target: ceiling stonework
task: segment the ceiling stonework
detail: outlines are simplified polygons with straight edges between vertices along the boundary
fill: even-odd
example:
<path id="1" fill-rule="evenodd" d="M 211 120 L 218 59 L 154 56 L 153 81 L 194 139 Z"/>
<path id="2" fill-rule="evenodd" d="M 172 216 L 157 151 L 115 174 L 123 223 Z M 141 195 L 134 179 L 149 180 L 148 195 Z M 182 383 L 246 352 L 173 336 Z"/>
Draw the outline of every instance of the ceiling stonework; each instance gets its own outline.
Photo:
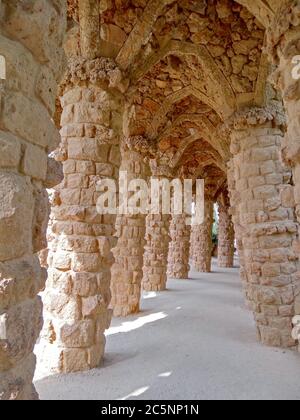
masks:
<path id="1" fill-rule="evenodd" d="M 279 7 L 280 1 L 246 0 L 179 0 L 69 0 L 69 15 L 78 20 L 77 6 L 81 12 L 75 42 L 68 42 L 75 55 L 84 49 L 82 22 L 99 11 L 99 35 L 95 41 L 95 27 L 89 29 L 94 51 L 99 50 L 97 54 L 114 59 L 129 80 L 124 127 L 127 136 L 142 136 L 156 142 L 160 159 L 171 166 L 179 168 L 183 165 L 211 165 L 222 170 L 230 156 L 229 141 L 219 128 L 235 112 L 247 106 L 260 106 L 277 96 L 267 81 L 271 69 L 263 51 L 266 28 Z M 188 154 L 193 154 L 193 164 L 188 158 Z M 76 31 L 73 26 L 73 39 Z"/>

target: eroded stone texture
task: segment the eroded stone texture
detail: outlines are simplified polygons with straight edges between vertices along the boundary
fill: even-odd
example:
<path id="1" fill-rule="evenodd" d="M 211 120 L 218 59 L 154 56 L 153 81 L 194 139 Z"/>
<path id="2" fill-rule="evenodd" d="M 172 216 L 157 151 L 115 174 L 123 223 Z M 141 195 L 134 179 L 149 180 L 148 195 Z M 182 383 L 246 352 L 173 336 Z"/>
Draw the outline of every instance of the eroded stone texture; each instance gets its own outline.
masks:
<path id="1" fill-rule="evenodd" d="M 112 61 L 99 59 L 91 60 L 80 59 L 76 62 L 71 62 L 64 86 L 64 93 L 61 100 L 63 110 L 61 120 L 62 129 L 61 133 L 62 139 L 60 147 L 56 152 L 56 159 L 63 162 L 64 179 L 53 194 L 51 220 L 51 230 L 49 234 L 49 276 L 44 297 L 45 313 L 45 324 L 42 336 L 45 349 L 43 353 L 43 362 L 51 372 L 71 372 L 93 368 L 99 365 L 104 353 L 105 340 L 104 331 L 110 326 L 111 314 L 109 307 L 111 297 L 110 284 L 113 256 L 111 249 L 115 244 L 115 214 L 101 214 L 96 204 L 103 190 L 99 188 L 99 183 L 103 178 L 118 181 L 120 161 L 120 153 L 119 140 L 122 123 L 123 95 L 112 84 L 112 75 L 118 71 Z"/>
<path id="2" fill-rule="evenodd" d="M 233 159 L 228 162 L 227 181 L 228 179 L 228 190 L 230 199 L 232 220 L 234 226 L 234 230 L 237 249 L 239 258 L 240 272 L 240 278 L 243 284 L 243 288 L 245 299 L 246 306 L 252 309 L 251 299 L 247 295 L 247 279 L 245 267 L 245 263 L 243 247 L 243 234 L 244 230 L 242 225 L 240 223 L 239 214 L 240 208 L 241 196 L 239 192 L 236 188 L 235 173 L 234 167 L 234 163 Z"/>
<path id="3" fill-rule="evenodd" d="M 65 6 L 69 7 L 69 36 L 66 42 L 70 64 L 68 77 L 63 85 L 62 143 L 54 157 L 64 165 L 64 182 L 51 194 L 52 214 L 49 236 L 49 278 L 46 295 L 45 356 L 52 349 L 51 366 L 55 372 L 82 370 L 97 366 L 103 353 L 104 341 L 103 333 L 109 322 L 111 248 L 117 244 L 114 235 L 115 215 L 100 216 L 95 210 L 97 197 L 96 182 L 104 177 L 117 180 L 120 161 L 119 134 L 123 131 L 127 138 L 141 135 L 155 142 L 157 150 L 155 158 L 169 169 L 181 168 L 186 177 L 210 179 L 214 192 L 225 182 L 226 164 L 230 158 L 230 136 L 219 128 L 233 113 L 248 106 L 264 106 L 267 99 L 278 99 L 278 95 L 267 83 L 269 70 L 263 46 L 267 27 L 268 48 L 278 68 L 275 84 L 283 95 L 288 117 L 287 134 L 283 143 L 282 132 L 272 110 L 242 114 L 233 125 L 232 158 L 227 172 L 233 219 L 247 298 L 256 313 L 259 335 L 264 343 L 285 346 L 295 344 L 291 338 L 292 316 L 300 314 L 297 258 L 299 247 L 293 210 L 296 201 L 298 222 L 300 210 L 299 121 L 299 72 L 293 59 L 299 52 L 299 0 L 272 1 L 216 0 L 174 2 L 155 0 L 115 1 L 79 0 L 1 0 L 0 5 L 0 53 L 6 58 L 8 78 L 0 84 L 0 199 L 0 399 L 36 398 L 32 378 L 35 362 L 32 350 L 41 326 L 41 305 L 37 294 L 44 287 L 45 271 L 41 268 L 36 254 L 46 247 L 45 233 L 49 209 L 45 187 L 51 188 L 60 182 L 59 167 L 47 156 L 58 146 L 59 136 L 51 120 L 55 110 L 56 89 L 63 67 L 62 40 L 66 31 Z M 119 234 L 113 290 L 127 290 L 126 295 L 115 293 L 119 313 L 137 309 L 141 267 L 142 239 L 144 224 L 142 218 L 118 219 Z M 144 286 L 146 290 L 164 290 L 166 286 L 167 257 L 169 241 L 169 216 L 148 216 L 144 265 Z M 200 234 L 198 228 L 193 227 L 191 256 L 201 270 L 210 270 L 210 221 Z M 293 168 L 295 189 L 277 157 L 281 142 L 283 146 L 283 157 Z M 124 156 L 124 167 L 135 173 L 137 163 L 144 165 L 138 155 Z M 133 249 L 125 248 L 129 230 L 135 240 Z M 299 319 L 295 317 L 293 339 L 299 338 Z M 116 273 L 127 266 L 129 275 L 121 278 Z M 180 264 L 187 269 L 186 254 L 181 247 L 183 254 Z M 123 94 L 127 92 L 123 124 Z M 54 118 L 58 125 L 59 105 Z M 120 69 L 125 70 L 128 78 L 124 78 Z M 47 265 L 44 251 L 42 266 Z M 164 170 L 158 177 L 167 176 Z"/>
<path id="4" fill-rule="evenodd" d="M 297 256 L 293 250 L 292 246 L 297 237 L 297 225 L 292 201 L 287 200 L 287 194 L 291 188 L 291 172 L 282 166 L 280 159 L 280 149 L 283 136 L 282 127 L 284 122 L 279 105 L 275 103 L 267 108 L 247 110 L 236 115 L 232 122 L 231 148 L 233 155 L 233 166 L 236 191 L 240 196 L 238 213 L 243 245 L 244 263 L 246 278 L 247 297 L 251 301 L 257 325 L 258 335 L 262 343 L 273 346 L 292 347 L 296 344 L 292 337 L 292 319 L 295 312 L 295 298 L 299 292 L 299 284 L 298 275 L 299 265 Z"/>
<path id="5" fill-rule="evenodd" d="M 144 291 L 161 291 L 166 290 L 167 278 L 168 255 L 170 239 L 169 232 L 171 218 L 170 214 L 149 214 L 146 219 L 146 241 L 144 257 L 143 276 L 142 286 Z M 166 180 L 172 180 L 172 174 L 169 167 L 163 166 L 157 166 L 157 162 L 152 162 L 151 166 L 152 178 L 159 181 Z"/>
<path id="6" fill-rule="evenodd" d="M 294 186 L 294 192 L 291 188 L 285 192 L 285 200 L 289 201 L 291 206 L 295 205 L 298 223 L 300 220 L 300 144 L 299 140 L 300 134 L 300 124 L 299 120 L 300 112 L 300 75 L 299 66 L 300 44 L 300 5 L 298 0 L 285 0 L 281 5 L 271 25 L 267 32 L 268 38 L 268 49 L 273 62 L 276 66 L 276 71 L 273 75 L 273 81 L 276 88 L 281 92 L 286 111 L 287 119 L 287 131 L 282 146 L 282 156 L 284 161 L 292 167 Z M 299 305 L 295 304 L 295 311 L 296 315 L 300 315 L 300 309 Z M 294 249 L 299 257 L 299 244 L 297 244 Z M 300 336 L 294 332 L 293 337 L 299 340 Z M 299 294 L 296 299 L 299 300 Z M 298 289 L 295 293 L 299 293 Z"/>
<path id="7" fill-rule="evenodd" d="M 180 279 L 187 279 L 189 274 L 190 267 L 189 262 L 189 257 L 191 233 L 191 226 L 187 222 L 187 217 L 186 213 L 181 215 L 173 215 L 172 220 L 170 226 L 170 234 L 171 240 L 169 248 L 168 261 L 168 272 L 167 274 L 169 278 Z"/>
<path id="8" fill-rule="evenodd" d="M 118 241 L 116 248 L 113 251 L 115 259 L 115 263 L 112 268 L 112 279 L 111 283 L 112 297 L 112 304 L 114 316 L 125 316 L 139 312 L 140 307 L 141 287 L 143 272 L 143 259 L 144 251 L 146 226 L 145 224 L 146 214 L 139 213 L 139 208 L 141 211 L 142 202 L 146 200 L 146 205 L 148 202 L 148 197 L 141 197 L 143 201 L 137 199 L 132 202 L 132 194 L 127 204 L 128 209 L 126 213 L 117 217 L 116 225 Z M 150 174 L 149 162 L 146 156 L 150 154 L 149 145 L 148 141 L 141 137 L 134 137 L 132 138 L 124 139 L 122 143 L 122 160 L 120 171 L 126 172 L 128 186 L 131 180 L 140 180 L 145 181 L 146 188 Z"/>
<path id="9" fill-rule="evenodd" d="M 195 252 L 196 242 L 196 238 L 198 227 L 192 224 L 191 228 L 190 243 L 190 257 L 189 257 L 192 267 L 194 266 Z"/>
<path id="10" fill-rule="evenodd" d="M 204 207 L 204 222 L 200 225 L 195 228 L 193 240 L 194 242 L 194 252 L 193 265 L 195 270 L 199 272 L 204 272 L 208 273 L 211 272 L 212 248 L 212 237 L 213 215 L 213 202 L 210 198 L 206 197 Z"/>
<path id="11" fill-rule="evenodd" d="M 234 229 L 231 216 L 230 209 L 230 204 L 229 200 L 228 191 L 226 190 L 222 192 L 218 199 L 219 224 L 218 233 L 218 263 L 219 267 L 226 268 L 232 268 L 234 263 Z"/>
<path id="12" fill-rule="evenodd" d="M 167 274 L 168 254 L 170 238 L 169 234 L 170 216 L 166 215 L 148 215 L 146 219 L 146 243 L 144 256 L 143 277 L 143 290 L 147 291 L 162 291 L 166 290 L 167 278 Z"/>
<path id="13" fill-rule="evenodd" d="M 45 247 L 47 226 L 49 213 L 48 197 L 45 189 L 50 171 L 51 163 L 47 156 L 59 143 L 59 135 L 51 120 L 54 112 L 55 97 L 59 80 L 62 75 L 64 58 L 62 47 L 62 41 L 66 26 L 66 6 L 63 1 L 41 1 L 16 2 L 6 1 L 0 2 L 0 52 L 5 56 L 6 80 L 0 80 L 0 98 L 1 102 L 0 117 L 0 400 L 12 400 L 37 399 L 38 397 L 32 382 L 36 362 L 33 350 L 42 326 L 42 303 L 38 294 L 44 287 L 47 272 L 40 266 L 37 253 Z M 57 31 L 51 30 L 53 24 Z"/>

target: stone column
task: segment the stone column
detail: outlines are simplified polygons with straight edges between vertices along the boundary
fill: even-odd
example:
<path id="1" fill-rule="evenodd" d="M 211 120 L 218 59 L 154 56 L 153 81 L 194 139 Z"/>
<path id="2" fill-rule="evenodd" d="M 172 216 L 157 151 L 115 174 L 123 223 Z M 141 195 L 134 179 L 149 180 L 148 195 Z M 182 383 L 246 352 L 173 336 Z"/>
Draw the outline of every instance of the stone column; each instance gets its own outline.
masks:
<path id="1" fill-rule="evenodd" d="M 211 272 L 212 250 L 212 237 L 213 215 L 213 201 L 209 198 L 205 198 L 204 220 L 203 224 L 195 227 L 193 242 L 194 240 L 194 269 L 198 272 L 204 272 L 209 273 Z"/>
<path id="2" fill-rule="evenodd" d="M 291 0 L 286 0 L 278 10 L 274 20 L 267 31 L 267 44 L 269 52 L 269 57 L 276 66 L 276 70 L 273 75 L 274 84 L 281 94 L 283 99 L 287 120 L 287 129 L 285 137 L 282 141 L 282 158 L 292 169 L 293 174 L 294 192 L 291 185 L 285 192 L 286 197 L 294 194 L 296 213 L 299 227 L 300 217 L 300 62 L 299 58 L 300 54 L 300 8 L 299 1 Z M 296 315 L 297 321 L 300 314 L 300 289 L 298 289 L 294 307 Z M 299 258 L 300 250 L 299 241 L 294 248 Z"/>
<path id="3" fill-rule="evenodd" d="M 233 159 L 227 163 L 228 168 L 227 175 L 228 185 L 228 189 L 230 200 L 232 220 L 234 228 L 234 231 L 239 259 L 240 271 L 240 278 L 243 285 L 243 289 L 245 297 L 245 302 L 248 309 L 252 310 L 252 303 L 250 298 L 247 294 L 248 291 L 247 286 L 247 277 L 245 268 L 245 264 L 243 244 L 243 237 L 244 229 L 240 223 L 239 212 L 241 199 L 239 191 L 236 189 L 235 174 L 234 164 Z M 230 133 L 227 134 L 230 136 Z"/>
<path id="4" fill-rule="evenodd" d="M 193 267 L 194 267 L 194 263 L 195 247 L 196 238 L 197 230 L 197 226 L 194 226 L 193 223 L 191 227 L 190 242 L 190 255 L 189 259 L 192 266 Z"/>
<path id="5" fill-rule="evenodd" d="M 192 267 L 194 267 L 195 251 L 197 234 L 198 226 L 192 223 L 191 225 L 190 234 L 190 245 L 189 260 L 191 264 Z"/>
<path id="6" fill-rule="evenodd" d="M 219 267 L 224 268 L 232 268 L 234 265 L 234 229 L 232 221 L 228 192 L 226 190 L 221 193 L 218 200 L 219 219 L 218 240 L 218 263 Z"/>
<path id="7" fill-rule="evenodd" d="M 189 263 L 189 257 L 191 233 L 191 226 L 187 224 L 187 217 L 186 213 L 181 215 L 174 215 L 171 222 L 170 229 L 171 242 L 170 243 L 168 259 L 168 277 L 176 279 L 187 279 L 188 277 L 190 268 Z"/>
<path id="8" fill-rule="evenodd" d="M 144 256 L 143 277 L 142 287 L 146 291 L 162 291 L 166 290 L 167 278 L 168 255 L 170 239 L 169 232 L 171 215 L 161 214 L 149 214 L 146 219 L 146 243 Z M 151 165 L 152 178 L 161 181 L 165 179 L 172 181 L 172 176 L 170 168 L 165 166 L 159 166 L 154 162 L 152 160 Z"/>
<path id="9" fill-rule="evenodd" d="M 146 228 L 145 226 L 146 214 L 137 214 L 128 206 L 128 214 L 119 215 L 116 222 L 118 242 L 117 247 L 114 249 L 115 263 L 112 268 L 112 280 L 111 284 L 112 296 L 112 305 L 115 316 L 126 316 L 139 312 L 140 308 L 141 286 L 143 274 L 143 260 Z M 146 155 L 150 153 L 148 141 L 141 137 L 124 138 L 123 145 L 121 171 L 126 171 L 128 184 L 133 180 L 137 179 L 144 180 L 147 184 L 150 173 L 149 163 Z M 141 207 L 142 203 L 138 206 Z"/>
<path id="10" fill-rule="evenodd" d="M 98 182 L 107 178 L 118 182 L 120 159 L 119 139 L 122 125 L 123 96 L 115 82 L 121 79 L 120 74 L 112 60 L 102 58 L 93 60 L 78 59 L 70 62 L 68 74 L 65 81 L 63 95 L 61 99 L 63 111 L 61 121 L 62 128 L 61 133 L 62 139 L 60 148 L 55 157 L 63 163 L 64 180 L 55 191 L 51 216 L 51 231 L 49 235 L 49 276 L 44 297 L 45 313 L 45 325 L 43 331 L 42 350 L 42 362 L 52 372 L 73 372 L 98 367 L 103 356 L 105 344 L 104 332 L 110 326 L 111 314 L 109 307 L 111 296 L 110 290 L 111 270 L 113 259 L 111 249 L 115 242 L 115 214 L 100 214 L 97 210 L 97 201 L 101 193 L 97 188 Z"/>
<path id="11" fill-rule="evenodd" d="M 42 326 L 42 303 L 38 294 L 44 287 L 47 272 L 39 265 L 38 252 L 44 248 L 46 243 L 46 230 L 49 214 L 48 196 L 45 188 L 52 187 L 54 180 L 51 175 L 52 163 L 48 155 L 59 144 L 59 134 L 52 120 L 54 113 L 58 82 L 62 74 L 64 57 L 62 46 L 62 41 L 66 28 L 66 4 L 59 0 L 55 6 L 50 2 L 42 2 L 39 8 L 25 7 L 21 2 L 17 2 L 1 1 L 0 6 L 0 52 L 4 57 L 3 78 L 0 82 L 0 274 L 0 400 L 29 400 L 39 398 L 32 383 L 36 362 L 33 350 Z"/>
<path id="12" fill-rule="evenodd" d="M 239 222 L 241 226 L 240 234 L 242 238 L 244 259 L 244 266 L 246 277 L 247 297 L 251 300 L 257 326 L 258 336 L 262 343 L 272 346 L 291 347 L 295 345 L 295 341 L 291 338 L 292 328 L 292 319 L 295 311 L 294 307 L 295 295 L 299 289 L 298 271 L 299 267 L 298 259 L 292 248 L 293 243 L 297 237 L 297 225 L 294 214 L 293 201 L 289 193 L 291 176 L 290 172 L 283 167 L 280 160 L 280 148 L 283 136 L 281 127 L 285 124 L 280 104 L 275 103 L 264 109 L 255 108 L 238 113 L 232 119 L 231 151 L 233 155 L 233 162 L 236 193 L 240 196 L 238 206 Z"/>

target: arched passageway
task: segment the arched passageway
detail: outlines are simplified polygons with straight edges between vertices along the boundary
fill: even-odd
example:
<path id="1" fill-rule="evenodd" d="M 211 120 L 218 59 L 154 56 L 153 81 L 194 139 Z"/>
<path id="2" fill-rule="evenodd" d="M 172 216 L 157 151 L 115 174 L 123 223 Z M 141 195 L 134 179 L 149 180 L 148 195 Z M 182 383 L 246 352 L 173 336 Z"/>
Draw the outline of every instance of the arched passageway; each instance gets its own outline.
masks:
<path id="1" fill-rule="evenodd" d="M 112 316 L 128 316 L 139 312 L 142 290 L 152 293 L 168 290 L 167 274 L 173 278 L 187 277 L 190 263 L 198 273 L 211 272 L 213 207 L 219 203 L 219 265 L 231 267 L 234 235 L 241 266 L 240 274 L 247 303 L 254 314 L 258 340 L 269 346 L 296 349 L 300 332 L 300 293 L 298 229 L 299 223 L 299 78 L 297 63 L 299 51 L 299 2 L 295 0 L 249 2 L 245 0 L 164 1 L 148 0 L 100 2 L 96 0 L 29 0 L 25 3 L 3 0 L 0 4 L 0 53 L 1 57 L 0 114 L 0 399 L 34 399 L 38 397 L 32 382 L 35 366 L 34 346 L 43 327 L 39 342 L 44 364 L 51 373 L 66 373 L 92 369 L 101 365 L 105 352 L 105 331 L 109 328 Z M 139 178 L 146 186 L 158 182 L 190 179 L 194 188 L 197 179 L 204 179 L 204 217 L 200 225 L 189 227 L 182 221 L 190 216 L 191 206 L 175 216 L 146 211 L 138 215 L 132 210 L 124 214 L 99 212 L 100 185 L 116 183 L 115 197 L 122 196 L 121 175 L 125 170 L 129 180 Z M 43 290 L 43 306 L 39 294 Z"/>

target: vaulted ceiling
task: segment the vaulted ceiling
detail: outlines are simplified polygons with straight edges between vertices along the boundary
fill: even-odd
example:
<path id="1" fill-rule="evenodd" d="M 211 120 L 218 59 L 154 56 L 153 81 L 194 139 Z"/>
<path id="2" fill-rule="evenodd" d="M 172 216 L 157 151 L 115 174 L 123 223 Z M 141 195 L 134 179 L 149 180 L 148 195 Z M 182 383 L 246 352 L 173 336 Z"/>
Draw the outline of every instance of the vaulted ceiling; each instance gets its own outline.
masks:
<path id="1" fill-rule="evenodd" d="M 220 128 L 225 120 L 236 111 L 246 106 L 259 105 L 276 98 L 276 94 L 266 81 L 271 69 L 263 50 L 266 28 L 270 23 L 280 4 L 281 0 L 123 0 L 69 0 L 69 13 L 80 25 L 71 25 L 71 36 L 67 44 L 69 55 L 80 54 L 88 41 L 95 55 L 113 58 L 130 80 L 130 86 L 127 92 L 127 107 L 125 129 L 127 135 L 142 135 L 158 142 L 159 159 L 180 171 L 183 166 L 195 173 L 209 167 L 212 175 L 223 177 L 229 155 L 229 139 L 220 134 Z"/>

